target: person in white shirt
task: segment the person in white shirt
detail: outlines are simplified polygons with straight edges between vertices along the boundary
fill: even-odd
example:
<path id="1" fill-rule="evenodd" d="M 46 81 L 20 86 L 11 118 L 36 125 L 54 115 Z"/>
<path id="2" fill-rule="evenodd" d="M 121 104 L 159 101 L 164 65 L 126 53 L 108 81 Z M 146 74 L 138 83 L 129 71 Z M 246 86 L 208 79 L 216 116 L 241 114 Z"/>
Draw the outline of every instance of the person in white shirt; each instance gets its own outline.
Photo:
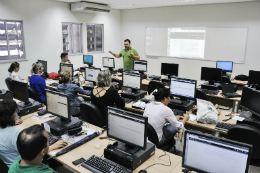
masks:
<path id="1" fill-rule="evenodd" d="M 13 80 L 22 81 L 22 80 L 18 74 L 18 72 L 20 68 L 20 64 L 17 62 L 13 62 L 10 66 L 8 70 L 9 74 L 9 78 L 11 78 Z"/>
<path id="2" fill-rule="evenodd" d="M 174 137 L 177 132 L 178 131 L 184 127 L 185 123 L 185 122 L 189 120 L 189 116 L 190 115 L 186 114 L 183 116 L 175 116 L 172 110 L 167 106 L 170 100 L 170 90 L 165 88 L 160 88 L 154 90 L 153 94 L 155 98 L 155 101 L 150 103 L 146 105 L 145 110 L 143 115 L 148 117 L 148 122 L 155 130 L 157 134 L 159 141 L 158 147 L 160 147 L 161 146 Z M 167 122 L 171 123 L 165 126 L 166 122 Z"/>

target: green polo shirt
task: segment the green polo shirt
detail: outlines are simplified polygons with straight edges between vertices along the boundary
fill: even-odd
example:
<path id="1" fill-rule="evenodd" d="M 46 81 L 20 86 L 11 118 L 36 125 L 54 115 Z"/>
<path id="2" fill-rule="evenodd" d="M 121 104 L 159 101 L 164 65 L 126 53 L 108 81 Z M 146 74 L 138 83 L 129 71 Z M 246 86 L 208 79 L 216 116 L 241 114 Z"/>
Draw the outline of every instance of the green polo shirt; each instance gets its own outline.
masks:
<path id="1" fill-rule="evenodd" d="M 138 56 L 139 55 L 137 51 L 134 49 L 130 48 L 127 52 L 124 48 L 119 54 L 120 55 L 118 56 L 123 57 L 124 66 L 124 70 L 133 70 L 133 61 L 136 59 L 130 55 L 131 51 L 135 56 Z"/>

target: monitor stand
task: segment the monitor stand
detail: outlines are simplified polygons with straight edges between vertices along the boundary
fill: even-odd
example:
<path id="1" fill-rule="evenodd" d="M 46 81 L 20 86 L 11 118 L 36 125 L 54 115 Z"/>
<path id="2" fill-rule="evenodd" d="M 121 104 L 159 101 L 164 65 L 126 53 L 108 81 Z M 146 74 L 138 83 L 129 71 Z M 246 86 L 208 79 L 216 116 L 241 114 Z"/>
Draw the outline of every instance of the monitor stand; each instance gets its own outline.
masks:
<path id="1" fill-rule="evenodd" d="M 140 90 L 136 89 L 132 89 L 132 91 L 125 91 L 121 93 L 121 97 L 127 98 L 135 100 L 137 100 L 141 99 L 145 97 L 147 93 L 147 91 Z"/>
<path id="2" fill-rule="evenodd" d="M 175 97 L 175 99 L 171 99 L 170 102 L 177 104 L 180 104 L 181 105 L 186 103 L 190 101 L 189 100 L 185 98 L 176 99 Z"/>
<path id="3" fill-rule="evenodd" d="M 29 101 L 28 103 L 24 102 L 21 102 L 16 105 L 20 106 L 18 107 L 25 108 L 32 105 L 32 102 Z"/>

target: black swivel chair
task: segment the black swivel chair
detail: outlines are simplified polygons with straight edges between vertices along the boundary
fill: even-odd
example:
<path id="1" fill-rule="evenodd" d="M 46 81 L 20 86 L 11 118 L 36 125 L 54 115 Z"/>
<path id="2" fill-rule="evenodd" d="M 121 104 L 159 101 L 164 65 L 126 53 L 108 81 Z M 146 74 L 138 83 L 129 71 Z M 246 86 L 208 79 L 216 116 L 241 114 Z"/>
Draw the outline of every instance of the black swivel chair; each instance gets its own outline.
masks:
<path id="1" fill-rule="evenodd" d="M 82 119 L 87 122 L 94 125 L 102 128 L 102 127 L 107 124 L 105 124 L 106 122 L 104 117 L 101 113 L 99 109 L 93 104 L 88 102 L 81 102 L 80 107 L 80 114 Z"/>
<path id="2" fill-rule="evenodd" d="M 153 127 L 148 123 L 147 132 L 148 140 L 152 142 L 152 143 L 156 145 L 157 149 L 158 148 L 165 151 L 169 151 L 173 146 L 174 148 L 174 153 L 176 153 L 175 142 L 174 138 L 173 138 L 164 144 L 163 146 L 159 147 L 158 147 L 159 141 L 157 134 Z"/>
<path id="3" fill-rule="evenodd" d="M 7 86 L 8 90 L 13 92 L 12 81 L 12 79 L 11 78 L 7 78 L 6 77 L 5 82 Z"/>
<path id="4" fill-rule="evenodd" d="M 148 94 L 150 94 L 152 92 L 157 88 L 165 88 L 165 87 L 161 82 L 155 81 L 150 81 L 148 87 Z"/>
<path id="5" fill-rule="evenodd" d="M 37 91 L 35 91 L 32 87 L 28 86 L 29 98 L 30 98 L 36 101 L 41 102 L 41 100 L 40 96 Z"/>
<path id="6" fill-rule="evenodd" d="M 221 83 L 223 83 L 232 84 L 230 78 L 226 76 L 222 76 L 222 77 L 221 81 L 222 79 Z M 236 92 L 238 90 L 238 86 L 234 84 L 234 88 Z M 222 86 L 220 84 L 219 89 L 222 90 Z"/>
<path id="7" fill-rule="evenodd" d="M 9 168 L 8 167 L 0 158 L 0 166 L 1 170 L 0 168 L 0 173 L 8 173 Z"/>
<path id="8" fill-rule="evenodd" d="M 260 130 L 252 126 L 248 125 L 236 125 L 229 129 L 228 133 L 227 134 L 227 139 L 229 139 L 253 145 L 252 155 L 251 156 L 250 165 L 258 166 L 259 168 L 260 164 Z"/>
<path id="9" fill-rule="evenodd" d="M 199 89 L 196 89 L 195 94 L 195 103 L 197 103 L 197 98 L 200 99 L 207 100 L 207 95 Z"/>
<path id="10" fill-rule="evenodd" d="M 119 88 L 117 89 L 122 90 L 122 83 L 119 79 L 115 78 L 112 77 L 111 80 L 113 81 L 111 82 L 118 83 Z"/>

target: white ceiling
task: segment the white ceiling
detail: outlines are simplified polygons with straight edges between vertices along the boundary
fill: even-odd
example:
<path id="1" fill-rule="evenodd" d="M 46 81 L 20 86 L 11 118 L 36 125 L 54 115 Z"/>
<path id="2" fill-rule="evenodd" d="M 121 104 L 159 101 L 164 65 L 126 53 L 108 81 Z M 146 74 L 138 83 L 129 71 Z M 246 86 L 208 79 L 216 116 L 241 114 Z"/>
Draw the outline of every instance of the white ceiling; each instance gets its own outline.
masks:
<path id="1" fill-rule="evenodd" d="M 239 2 L 256 1 L 260 1 L 258 0 L 86 0 L 89 2 L 101 3 L 106 4 L 112 7 L 112 8 L 123 9 L 145 8 L 154 7 L 170 6 L 185 5 L 193 5 L 204 4 L 223 3 L 230 3 Z M 81 0 L 54 0 L 56 1 L 60 1 L 64 2 L 71 3 L 79 2 Z M 130 5 L 135 5 L 133 6 L 128 6 Z M 187 1 L 188 2 L 183 2 L 183 1 Z M 118 7 L 113 7 L 116 6 Z"/>

